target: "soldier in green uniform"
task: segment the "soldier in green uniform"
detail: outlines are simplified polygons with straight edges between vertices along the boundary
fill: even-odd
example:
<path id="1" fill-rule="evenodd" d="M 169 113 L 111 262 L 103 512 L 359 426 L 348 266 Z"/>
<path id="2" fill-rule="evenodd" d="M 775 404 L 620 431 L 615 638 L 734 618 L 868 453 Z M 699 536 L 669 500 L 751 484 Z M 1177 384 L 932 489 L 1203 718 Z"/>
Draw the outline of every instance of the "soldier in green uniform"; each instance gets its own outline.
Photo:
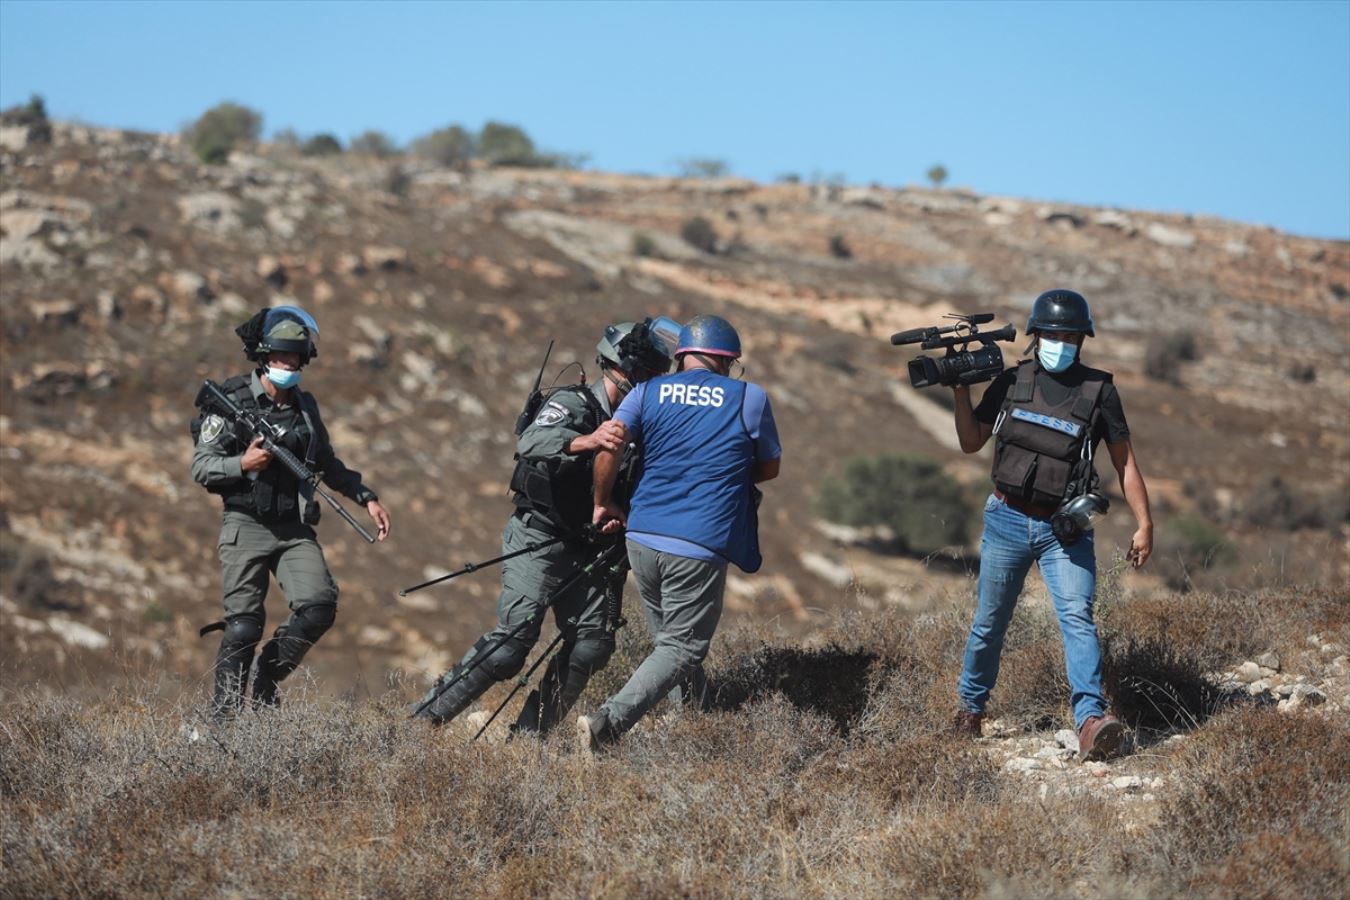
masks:
<path id="1" fill-rule="evenodd" d="M 664 317 L 639 324 L 630 323 L 608 326 L 596 349 L 602 377 L 591 385 L 580 383 L 555 389 L 547 395 L 534 418 L 518 435 L 515 470 L 510 481 L 516 510 L 502 536 L 503 555 L 562 536 L 564 541 L 504 561 L 497 611 L 500 623 L 476 642 L 461 661 L 442 676 L 417 708 L 417 714 L 437 726 L 456 717 L 495 683 L 519 674 L 540 634 L 543 607 L 566 580 L 597 555 L 597 546 L 583 536 L 591 519 L 592 463 L 596 449 L 621 450 L 625 444 L 611 417 L 615 408 L 633 386 L 668 371 L 679 326 Z M 539 688 L 531 692 L 512 732 L 544 733 L 574 705 L 591 675 L 605 666 L 615 646 L 614 634 L 625 575 L 587 579 L 567 590 L 554 605 L 555 621 L 564 635 L 562 646 L 547 668 Z M 475 659 L 528 619 L 531 624 L 475 664 Z"/>
<path id="2" fill-rule="evenodd" d="M 298 666 L 308 649 L 330 628 L 335 618 L 338 592 L 314 532 L 319 508 L 308 485 L 301 482 L 254 438 L 216 414 L 202 414 L 192 423 L 196 441 L 191 470 L 195 481 L 223 499 L 224 511 L 219 543 L 224 593 L 224 621 L 203 630 L 223 629 L 215 668 L 213 714 L 219 720 L 232 718 L 242 706 L 256 647 L 264 633 L 264 603 L 271 575 L 275 575 L 292 612 L 261 651 L 253 684 L 253 706 L 277 705 L 277 685 Z M 377 524 L 379 541 L 389 536 L 390 516 L 358 472 L 347 468 L 334 452 L 313 396 L 297 388 L 302 368 L 316 355 L 318 328 L 312 317 L 296 306 L 263 310 L 238 329 L 247 357 L 258 365 L 250 372 L 224 381 L 221 388 L 240 408 L 256 408 L 287 434 L 281 443 L 322 476 L 323 483 L 365 507 Z"/>

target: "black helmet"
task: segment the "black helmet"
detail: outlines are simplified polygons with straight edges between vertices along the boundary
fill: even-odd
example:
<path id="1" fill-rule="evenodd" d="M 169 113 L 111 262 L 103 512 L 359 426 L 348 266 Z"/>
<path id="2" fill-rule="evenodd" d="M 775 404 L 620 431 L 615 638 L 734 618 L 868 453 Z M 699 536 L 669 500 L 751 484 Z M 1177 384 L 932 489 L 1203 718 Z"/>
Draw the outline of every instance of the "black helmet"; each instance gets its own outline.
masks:
<path id="1" fill-rule="evenodd" d="M 1083 333 L 1090 337 L 1095 337 L 1094 326 L 1087 301 L 1081 294 L 1067 289 L 1055 289 L 1043 293 L 1035 300 L 1026 330 L 1027 335 L 1040 332 L 1055 333 Z"/>
<path id="2" fill-rule="evenodd" d="M 301 308 L 292 305 L 262 310 L 247 322 L 237 328 L 236 332 L 244 342 L 244 350 L 249 359 L 262 363 L 271 352 L 294 352 L 300 354 L 302 366 L 308 363 L 317 353 L 318 326 L 313 317 Z"/>

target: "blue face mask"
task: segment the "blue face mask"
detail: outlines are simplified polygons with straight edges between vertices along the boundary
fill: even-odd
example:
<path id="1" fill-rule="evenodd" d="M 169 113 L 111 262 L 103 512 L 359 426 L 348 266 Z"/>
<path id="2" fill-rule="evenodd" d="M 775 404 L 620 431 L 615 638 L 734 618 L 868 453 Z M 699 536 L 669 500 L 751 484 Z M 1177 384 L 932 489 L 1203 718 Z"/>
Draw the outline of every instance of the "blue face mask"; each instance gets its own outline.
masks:
<path id="1" fill-rule="evenodd" d="M 1075 359 L 1078 349 L 1076 345 L 1065 342 L 1049 340 L 1042 338 L 1038 344 L 1037 356 L 1043 368 L 1051 373 L 1061 373 L 1071 366 Z"/>
<path id="2" fill-rule="evenodd" d="M 290 370 L 269 366 L 266 372 L 269 382 L 278 389 L 290 389 L 299 383 L 301 374 L 299 370 Z"/>

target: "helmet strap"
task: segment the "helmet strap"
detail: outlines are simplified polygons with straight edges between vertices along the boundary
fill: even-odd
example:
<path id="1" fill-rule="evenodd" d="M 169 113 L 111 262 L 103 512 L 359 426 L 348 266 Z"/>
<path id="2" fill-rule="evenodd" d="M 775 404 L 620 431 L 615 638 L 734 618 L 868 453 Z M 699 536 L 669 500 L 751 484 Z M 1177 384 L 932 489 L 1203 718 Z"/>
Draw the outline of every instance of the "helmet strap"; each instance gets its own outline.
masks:
<path id="1" fill-rule="evenodd" d="M 609 365 L 602 365 L 602 377 L 615 386 L 621 397 L 627 396 L 633 388 L 633 382 L 616 367 L 611 364 Z"/>

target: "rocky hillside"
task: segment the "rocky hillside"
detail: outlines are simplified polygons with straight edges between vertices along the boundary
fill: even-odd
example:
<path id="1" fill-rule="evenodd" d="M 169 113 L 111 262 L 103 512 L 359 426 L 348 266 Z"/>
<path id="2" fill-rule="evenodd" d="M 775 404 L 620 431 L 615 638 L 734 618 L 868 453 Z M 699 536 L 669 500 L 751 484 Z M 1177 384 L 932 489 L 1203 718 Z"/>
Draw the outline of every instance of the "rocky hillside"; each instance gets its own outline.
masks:
<path id="1" fill-rule="evenodd" d="M 817 520 L 818 482 L 850 455 L 897 451 L 936 458 L 977 497 L 989 460 L 959 454 L 940 391 L 914 392 L 889 334 L 953 312 L 991 311 L 1022 329 L 1032 297 L 1049 286 L 1073 286 L 1091 299 L 1101 338 L 1087 347 L 1089 361 L 1115 371 L 1158 511 L 1160 560 L 1129 586 L 1145 592 L 1192 580 L 1231 585 L 1347 582 L 1345 507 L 1350 475 L 1350 245 L 1207 218 L 1052 204 L 950 190 L 687 180 L 560 171 L 434 169 L 407 161 L 308 160 L 264 149 L 217 167 L 197 164 L 175 138 L 59 125 L 49 146 L 6 137 L 0 155 L 0 385 L 0 636 L 6 680 L 88 685 L 116 666 L 151 662 L 193 679 L 208 668 L 213 650 L 194 630 L 218 615 L 217 502 L 190 482 L 187 424 L 197 384 L 244 368 L 233 327 L 262 304 L 301 303 L 321 321 L 320 357 L 304 378 L 323 404 L 339 453 L 379 491 L 395 518 L 391 541 L 369 548 L 330 513 L 319 530 L 343 592 L 340 622 L 311 663 L 336 691 L 401 670 L 415 678 L 437 670 L 491 619 L 496 575 L 485 572 L 400 600 L 398 587 L 493 554 L 508 511 L 511 427 L 548 340 L 557 340 L 549 379 L 572 360 L 594 373 L 592 348 L 604 323 L 650 315 L 724 314 L 742 330 L 748 375 L 773 396 L 785 447 L 784 476 L 769 486 L 762 514 L 767 563 L 759 575 L 734 577 L 727 601 L 732 617 L 759 617 L 807 634 L 838 608 L 926 608 L 937 595 L 962 592 L 973 547 L 953 547 L 942 565 L 875 552 L 875 541 Z M 1103 528 L 1103 548 L 1127 542 L 1133 524 L 1122 502 Z M 697 249 L 679 235 L 693 217 L 709 221 L 716 239 Z"/>

